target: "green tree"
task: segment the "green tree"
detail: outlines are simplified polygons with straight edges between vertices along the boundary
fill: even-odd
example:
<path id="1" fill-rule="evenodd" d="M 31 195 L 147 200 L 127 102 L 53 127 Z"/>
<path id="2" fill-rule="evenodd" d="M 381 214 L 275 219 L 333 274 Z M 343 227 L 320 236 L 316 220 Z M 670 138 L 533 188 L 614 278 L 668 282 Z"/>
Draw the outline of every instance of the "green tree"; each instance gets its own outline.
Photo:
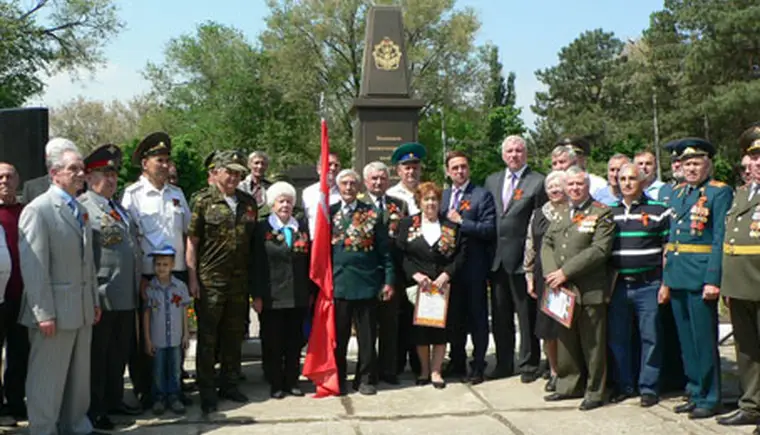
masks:
<path id="1" fill-rule="evenodd" d="M 325 112 L 331 121 L 331 144 L 345 155 L 353 149 L 353 116 L 350 111 L 354 99 L 358 97 L 360 88 L 366 18 L 369 7 L 374 4 L 402 5 L 404 11 L 405 43 L 411 78 L 411 90 L 427 104 L 422 113 L 423 120 L 443 106 L 453 106 L 464 102 L 475 93 L 481 97 L 482 69 L 479 53 L 475 46 L 474 38 L 480 24 L 472 8 L 455 9 L 455 0 L 404 1 L 400 0 L 322 0 L 306 2 L 291 0 L 266 0 L 271 12 L 266 19 L 267 27 L 260 39 L 267 54 L 271 56 L 277 67 L 269 70 L 268 78 L 290 99 L 316 101 L 321 92 L 325 95 Z"/>
<path id="2" fill-rule="evenodd" d="M 78 68 L 92 69 L 103 62 L 102 46 L 124 26 L 117 16 L 117 9 L 114 0 L 34 0 L 28 3 L 17 0 L 0 0 L 0 108 L 23 105 L 27 98 L 43 91 L 45 86 L 39 74 L 63 71 L 76 72 Z"/>

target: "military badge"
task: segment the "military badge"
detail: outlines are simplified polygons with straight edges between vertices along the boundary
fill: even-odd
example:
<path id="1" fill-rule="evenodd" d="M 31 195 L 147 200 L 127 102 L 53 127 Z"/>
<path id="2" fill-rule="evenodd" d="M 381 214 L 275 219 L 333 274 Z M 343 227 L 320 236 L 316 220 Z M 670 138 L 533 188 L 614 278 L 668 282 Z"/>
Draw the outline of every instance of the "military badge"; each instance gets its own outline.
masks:
<path id="1" fill-rule="evenodd" d="M 389 233 L 389 237 L 395 237 L 396 235 L 400 219 L 401 219 L 401 213 L 397 205 L 391 202 L 387 202 L 387 210 L 389 217 L 388 221 Z"/>
<path id="2" fill-rule="evenodd" d="M 702 191 L 697 203 L 691 208 L 691 213 L 690 217 L 691 221 L 690 228 L 690 234 L 693 236 L 701 236 L 706 228 L 706 223 L 708 222 L 709 214 L 709 210 L 706 206 L 707 198 Z"/>
<path id="3" fill-rule="evenodd" d="M 113 209 L 112 208 L 108 214 L 108 215 L 116 221 L 120 221 L 122 220 L 121 215 L 115 210 Z"/>
<path id="4" fill-rule="evenodd" d="M 515 189 L 513 195 L 512 200 L 516 201 L 522 199 L 524 193 L 522 189 Z"/>
<path id="5" fill-rule="evenodd" d="M 172 294 L 171 303 L 178 307 L 181 305 L 182 301 L 182 297 L 179 295 L 175 293 Z"/>
<path id="6" fill-rule="evenodd" d="M 421 219 L 419 215 L 415 215 L 412 220 L 412 225 L 408 231 L 408 235 L 407 242 L 410 242 L 422 235 L 421 230 Z"/>
<path id="7" fill-rule="evenodd" d="M 577 225 L 578 232 L 585 233 L 589 234 L 594 232 L 597 222 L 598 216 L 588 216 L 580 215 L 581 217 L 577 222 L 575 218 L 579 216 L 576 215 L 573 220 Z"/>
<path id="8" fill-rule="evenodd" d="M 441 225 L 441 236 L 437 244 L 437 248 L 440 253 L 445 256 L 451 256 L 454 252 L 456 248 L 456 233 L 455 229 L 447 226 Z"/>
<path id="9" fill-rule="evenodd" d="M 750 229 L 749 236 L 752 238 L 756 238 L 754 239 L 760 238 L 760 221 L 756 220 L 754 220 L 750 225 Z"/>
<path id="10" fill-rule="evenodd" d="M 285 238 L 282 232 L 278 230 L 273 230 L 266 233 L 265 236 L 265 240 L 268 241 L 275 241 L 281 243 L 285 240 Z"/>
<path id="11" fill-rule="evenodd" d="M 361 251 L 368 252 L 374 250 L 374 227 L 378 219 L 378 215 L 375 208 L 371 208 L 367 210 L 357 210 L 352 213 L 351 220 L 348 226 L 340 230 L 343 217 L 342 209 L 335 214 L 332 224 L 339 230 L 333 232 L 332 245 L 342 244 L 345 251 Z"/>
<path id="12" fill-rule="evenodd" d="M 385 37 L 381 42 L 375 45 L 372 54 L 376 68 L 386 71 L 392 71 L 399 68 L 402 55 L 400 47 L 389 38 Z"/>
<path id="13" fill-rule="evenodd" d="M 249 206 L 243 215 L 243 221 L 246 222 L 255 222 L 257 219 L 257 214 L 256 210 L 253 209 L 253 207 Z"/>
<path id="14" fill-rule="evenodd" d="M 298 238 L 294 242 L 292 247 L 292 251 L 298 253 L 309 253 L 309 244 L 310 246 L 308 235 L 304 232 L 298 233 Z"/>
<path id="15" fill-rule="evenodd" d="M 172 202 L 174 206 L 175 207 L 180 207 L 180 200 L 177 198 L 172 198 Z"/>

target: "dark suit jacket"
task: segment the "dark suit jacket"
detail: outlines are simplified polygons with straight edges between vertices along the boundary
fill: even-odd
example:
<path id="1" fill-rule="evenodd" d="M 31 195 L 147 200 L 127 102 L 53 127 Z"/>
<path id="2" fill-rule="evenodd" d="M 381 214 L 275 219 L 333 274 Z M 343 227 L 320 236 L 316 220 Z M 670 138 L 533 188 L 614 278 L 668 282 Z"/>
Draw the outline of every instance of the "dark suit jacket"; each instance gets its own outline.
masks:
<path id="1" fill-rule="evenodd" d="M 254 273 L 255 279 L 252 280 L 251 293 L 253 297 L 262 299 L 264 309 L 275 309 L 301 307 L 307 307 L 309 300 L 309 296 L 316 293 L 316 286 L 309 278 L 311 242 L 308 232 L 309 228 L 307 223 L 303 220 L 298 220 L 299 232 L 293 234 L 293 247 L 288 247 L 282 231 L 274 232 L 268 221 L 259 222 L 254 231 L 253 239 Z"/>
<path id="2" fill-rule="evenodd" d="M 465 254 L 466 258 L 466 266 L 461 269 L 459 273 L 465 283 L 475 283 L 480 282 L 487 278 L 494 256 L 496 228 L 496 210 L 493 195 L 487 190 L 470 182 L 462 195 L 458 210 L 463 220 L 460 226 L 461 235 L 467 241 Z M 443 193 L 441 204 L 441 212 L 444 216 L 448 211 L 451 200 L 452 189 L 446 189 Z"/>
<path id="3" fill-rule="evenodd" d="M 49 176 L 48 174 L 29 180 L 24 183 L 22 191 L 22 203 L 28 204 L 34 199 L 47 191 L 51 183 Z"/>
<path id="4" fill-rule="evenodd" d="M 496 254 L 490 270 L 496 272 L 501 265 L 507 273 L 522 273 L 525 242 L 527 235 L 530 218 L 534 210 L 539 208 L 548 200 L 545 192 L 543 175 L 526 168 L 518 182 L 506 212 L 504 210 L 502 194 L 507 168 L 501 171 L 490 175 L 486 181 L 486 187 L 491 193 L 495 199 L 497 220 L 496 226 L 497 238 Z"/>
<path id="5" fill-rule="evenodd" d="M 374 206 L 358 200 L 351 216 L 344 216 L 341 210 L 342 202 L 331 205 L 330 212 L 332 227 L 332 251 L 334 294 L 335 298 L 353 300 L 377 298 L 384 284 L 394 285 L 394 267 L 388 240 L 388 229 L 383 223 L 382 216 Z"/>

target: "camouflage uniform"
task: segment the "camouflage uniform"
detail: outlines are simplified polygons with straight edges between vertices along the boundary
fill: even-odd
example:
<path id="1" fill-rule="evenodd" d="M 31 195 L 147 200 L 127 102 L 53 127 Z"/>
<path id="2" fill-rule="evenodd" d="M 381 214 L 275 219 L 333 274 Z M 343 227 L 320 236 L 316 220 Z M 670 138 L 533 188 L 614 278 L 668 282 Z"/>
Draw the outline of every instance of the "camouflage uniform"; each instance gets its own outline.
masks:
<path id="1" fill-rule="evenodd" d="M 217 187 L 211 186 L 199 192 L 193 204 L 188 236 L 199 239 L 197 250 L 197 270 L 200 287 L 200 297 L 197 304 L 198 325 L 197 381 L 203 400 L 214 398 L 214 370 L 215 360 L 214 351 L 218 342 L 221 366 L 220 386 L 223 391 L 233 387 L 241 365 L 241 345 L 244 335 L 244 320 L 246 316 L 249 280 L 248 271 L 252 266 L 251 241 L 258 215 L 256 202 L 251 196 L 237 189 L 234 194 L 237 201 L 237 212 L 233 211 Z"/>

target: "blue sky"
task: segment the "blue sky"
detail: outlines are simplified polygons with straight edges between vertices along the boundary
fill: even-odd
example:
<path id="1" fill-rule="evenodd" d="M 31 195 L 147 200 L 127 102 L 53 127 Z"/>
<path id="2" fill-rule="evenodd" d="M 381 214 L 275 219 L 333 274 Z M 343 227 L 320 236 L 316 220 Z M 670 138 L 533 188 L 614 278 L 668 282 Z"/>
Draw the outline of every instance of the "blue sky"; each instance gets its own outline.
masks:
<path id="1" fill-rule="evenodd" d="M 491 42 L 498 46 L 505 71 L 514 71 L 516 75 L 517 101 L 522 108 L 525 121 L 531 126 L 535 118 L 528 108 L 534 100 L 535 92 L 542 89 L 533 72 L 557 64 L 557 52 L 585 30 L 600 28 L 614 32 L 620 39 L 635 38 L 648 26 L 650 13 L 662 8 L 663 0 L 457 0 L 457 7 L 474 7 L 483 24 L 477 38 L 478 42 Z M 139 73 L 149 61 L 160 62 L 166 44 L 172 37 L 192 32 L 199 23 L 211 20 L 239 28 L 253 41 L 264 27 L 264 17 L 268 14 L 264 0 L 229 0 L 221 1 L 199 0 L 133 0 L 120 2 L 120 17 L 126 22 L 126 29 L 106 45 L 107 64 L 92 76 L 84 74 L 80 80 L 74 81 L 67 75 L 54 76 L 48 80 L 46 93 L 28 102 L 35 105 L 55 106 L 81 95 L 88 99 L 128 99 L 147 90 L 148 86 Z"/>

